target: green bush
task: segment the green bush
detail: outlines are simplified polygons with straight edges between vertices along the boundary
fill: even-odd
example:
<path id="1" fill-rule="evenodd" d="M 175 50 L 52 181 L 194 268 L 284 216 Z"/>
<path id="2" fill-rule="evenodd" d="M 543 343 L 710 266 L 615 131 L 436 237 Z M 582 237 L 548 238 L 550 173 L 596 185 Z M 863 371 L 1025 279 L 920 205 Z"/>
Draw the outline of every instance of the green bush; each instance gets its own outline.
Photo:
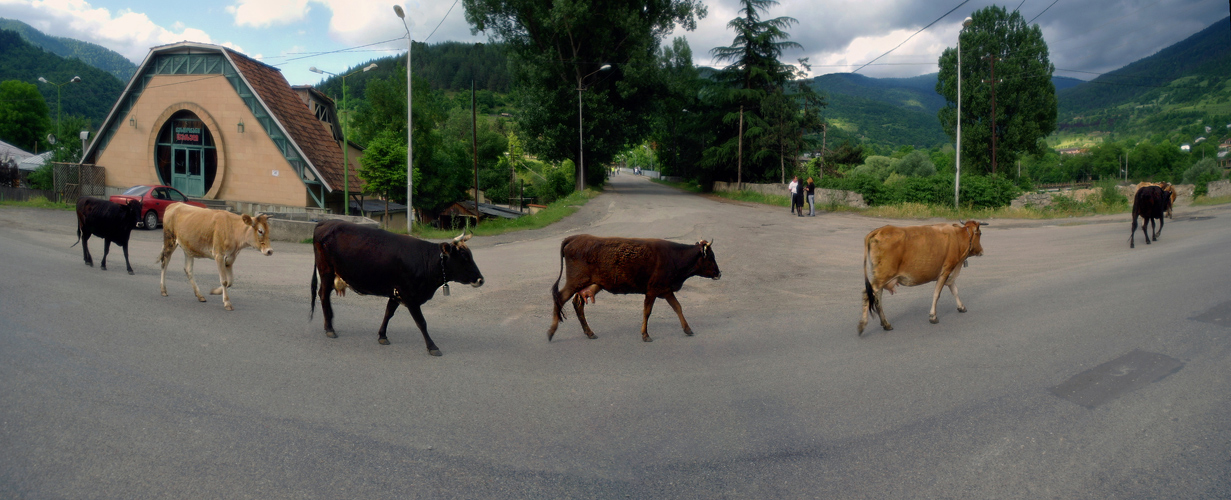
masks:
<path id="1" fill-rule="evenodd" d="M 1206 158 L 1198 161 L 1183 172 L 1182 177 L 1182 183 L 1189 184 L 1196 184 L 1201 177 L 1207 173 L 1211 173 L 1215 174 L 1213 180 L 1221 179 L 1222 169 L 1218 167 L 1217 162 L 1212 158 Z"/>
<path id="2" fill-rule="evenodd" d="M 858 192 L 870 206 L 891 205 L 906 203 L 919 203 L 933 205 L 953 205 L 953 177 L 948 174 L 935 174 L 924 177 L 895 177 L 892 182 L 882 182 L 876 176 L 865 173 L 861 174 L 856 170 L 844 178 L 827 177 L 820 182 L 820 187 Z M 1006 206 L 1022 192 L 1013 182 L 1000 176 L 980 176 L 972 175 L 962 177 L 960 199 L 961 205 L 979 208 L 994 208 Z"/>

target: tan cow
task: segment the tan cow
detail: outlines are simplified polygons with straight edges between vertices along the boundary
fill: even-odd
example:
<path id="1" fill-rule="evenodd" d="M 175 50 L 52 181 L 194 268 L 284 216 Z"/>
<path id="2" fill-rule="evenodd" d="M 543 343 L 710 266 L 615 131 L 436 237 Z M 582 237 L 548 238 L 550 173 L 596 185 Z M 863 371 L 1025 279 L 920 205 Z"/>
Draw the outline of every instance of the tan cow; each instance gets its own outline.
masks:
<path id="1" fill-rule="evenodd" d="M 210 291 L 211 295 L 222 294 L 225 310 L 234 310 L 227 290 L 234 282 L 232 266 L 239 252 L 246 247 L 256 247 L 264 256 L 272 255 L 272 249 L 270 245 L 268 216 L 264 215 L 254 218 L 225 211 L 200 208 L 180 203 L 168 207 L 164 215 L 164 246 L 158 262 L 161 266 L 160 288 L 162 296 L 166 296 L 165 275 L 170 256 L 178 246 L 182 247 L 185 258 L 185 271 L 199 301 L 206 302 L 193 278 L 193 266 L 195 258 L 210 258 L 216 260 L 220 277 L 220 286 Z"/>
<path id="2" fill-rule="evenodd" d="M 931 323 L 937 324 L 936 305 L 942 288 L 948 286 L 956 301 L 958 311 L 965 313 L 966 309 L 958 296 L 956 281 L 961 269 L 969 256 L 981 256 L 983 252 L 980 226 L 986 224 L 974 221 L 965 221 L 958 224 L 943 224 L 905 227 L 885 226 L 872 231 L 865 238 L 864 272 L 865 276 L 864 304 L 857 332 L 861 335 L 868 321 L 870 310 L 878 313 L 884 330 L 892 330 L 881 304 L 882 291 L 887 289 L 892 294 L 897 285 L 914 286 L 936 281 L 929 318 Z M 869 261 L 871 265 L 871 280 L 868 276 Z"/>
<path id="3" fill-rule="evenodd" d="M 1172 208 L 1175 202 L 1177 195 L 1174 185 L 1167 182 L 1159 182 L 1155 183 L 1142 181 L 1136 186 L 1137 190 L 1147 186 L 1159 186 L 1168 195 L 1169 200 L 1165 210 L 1167 218 L 1173 218 Z M 1135 193 L 1133 197 L 1135 200 Z"/>

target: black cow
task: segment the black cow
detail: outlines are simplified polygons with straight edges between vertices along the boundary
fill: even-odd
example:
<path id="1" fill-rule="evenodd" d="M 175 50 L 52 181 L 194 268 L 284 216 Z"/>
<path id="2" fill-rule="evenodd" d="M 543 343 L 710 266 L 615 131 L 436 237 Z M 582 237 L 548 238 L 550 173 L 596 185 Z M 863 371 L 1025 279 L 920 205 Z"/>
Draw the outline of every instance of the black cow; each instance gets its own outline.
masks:
<path id="1" fill-rule="evenodd" d="M 579 320 L 587 337 L 596 338 L 583 315 L 586 300 L 593 302 L 595 294 L 602 290 L 615 294 L 645 294 L 641 332 L 644 342 L 652 341 L 647 332 L 648 320 L 657 297 L 663 297 L 677 314 L 686 335 L 694 335 L 673 292 L 679 291 L 686 280 L 694 275 L 718 280 L 721 275 L 710 243 L 703 240 L 691 245 L 658 239 L 607 238 L 583 234 L 564 238 L 561 247 L 561 273 L 551 290 L 553 302 L 553 320 L 547 336 L 550 341 L 564 316 L 563 305 L 571 298 Z M 567 266 L 568 276 L 563 289 L 559 288 L 560 280 Z"/>
<path id="2" fill-rule="evenodd" d="M 134 272 L 129 262 L 128 246 L 131 233 L 141 215 L 141 202 L 132 199 L 125 205 L 90 197 L 80 197 L 77 202 L 76 209 L 78 224 L 77 234 L 78 240 L 82 245 L 85 265 L 93 267 L 92 257 L 88 248 L 88 239 L 92 235 L 104 238 L 104 255 L 99 268 L 106 270 L 106 260 L 111 243 L 114 242 L 123 249 L 128 274 L 132 275 Z M 71 246 L 76 246 L 76 242 Z"/>
<path id="3" fill-rule="evenodd" d="M 430 355 L 440 356 L 441 352 L 429 336 L 421 307 L 443 285 L 448 296 L 448 282 L 452 281 L 477 287 L 482 285 L 484 280 L 465 241 L 469 239 L 469 235 L 459 236 L 450 242 L 434 243 L 380 229 L 337 220 L 327 220 L 317 224 L 314 231 L 315 271 L 311 283 L 312 299 L 311 318 L 318 295 L 322 306 L 326 336 L 336 338 L 332 323 L 333 315 L 329 294 L 335 290 L 335 279 L 340 279 L 357 293 L 389 297 L 378 338 L 380 344 L 387 345 L 386 328 L 399 303 L 406 306 L 421 331 Z M 318 294 L 318 276 L 321 284 Z"/>
<path id="4" fill-rule="evenodd" d="M 1147 229 L 1147 225 L 1153 226 L 1154 219 L 1158 219 L 1157 228 L 1153 235 L 1153 240 L 1156 241 L 1163 228 L 1165 211 L 1170 207 L 1170 198 L 1163 188 L 1156 186 L 1146 186 L 1137 190 L 1132 210 L 1132 227 L 1130 235 L 1130 248 L 1135 248 L 1134 239 L 1137 228 L 1137 219 L 1140 215 L 1143 219 L 1141 227 L 1147 244 L 1151 243 L 1150 233 Z"/>

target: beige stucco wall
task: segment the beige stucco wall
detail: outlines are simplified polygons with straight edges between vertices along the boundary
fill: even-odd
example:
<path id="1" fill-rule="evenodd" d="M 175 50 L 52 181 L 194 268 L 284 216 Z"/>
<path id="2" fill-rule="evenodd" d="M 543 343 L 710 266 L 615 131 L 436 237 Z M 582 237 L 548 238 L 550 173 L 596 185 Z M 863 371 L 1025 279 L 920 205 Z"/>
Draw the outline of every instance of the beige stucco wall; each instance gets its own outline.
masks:
<path id="1" fill-rule="evenodd" d="M 116 118 L 120 125 L 108 146 L 98 157 L 95 163 L 106 168 L 107 187 L 124 188 L 134 185 L 160 183 L 156 168 L 155 155 L 156 134 L 173 113 L 182 109 L 190 110 L 203 120 L 212 134 L 218 153 L 218 170 L 213 185 L 209 186 L 205 198 L 297 206 L 307 206 L 311 200 L 303 183 L 230 84 L 220 75 L 161 75 L 153 77 L 129 115 Z M 238 124 L 241 120 L 245 125 L 243 134 L 238 131 Z M 130 118 L 135 118 L 135 126 L 131 125 Z"/>

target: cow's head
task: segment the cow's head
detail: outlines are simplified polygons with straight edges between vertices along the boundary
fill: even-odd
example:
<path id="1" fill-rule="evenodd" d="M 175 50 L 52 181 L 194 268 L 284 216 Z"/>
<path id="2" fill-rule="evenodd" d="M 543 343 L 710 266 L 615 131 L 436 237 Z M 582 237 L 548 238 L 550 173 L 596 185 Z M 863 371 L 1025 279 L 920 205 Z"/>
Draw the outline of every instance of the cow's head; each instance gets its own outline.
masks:
<path id="1" fill-rule="evenodd" d="M 449 242 L 441 243 L 441 249 L 442 265 L 447 281 L 453 281 L 477 287 L 483 285 L 484 279 L 475 262 L 472 253 L 465 243 L 471 236 L 464 233 Z"/>
<path id="2" fill-rule="evenodd" d="M 715 256 L 712 247 L 712 243 L 702 240 L 694 244 L 699 252 L 698 260 L 694 271 L 694 275 L 718 280 L 721 276 L 721 272 L 716 262 Z"/>
<path id="3" fill-rule="evenodd" d="M 962 228 L 964 233 L 969 236 L 970 246 L 970 255 L 975 256 L 983 256 L 983 249 L 981 245 L 981 231 L 980 227 L 989 224 L 971 220 L 969 221 L 960 221 L 960 225 L 954 225 Z"/>
<path id="4" fill-rule="evenodd" d="M 141 218 L 142 214 L 142 204 L 139 200 L 133 199 L 129 199 L 123 207 L 124 212 L 123 217 L 126 227 L 133 228 Z"/>
<path id="5" fill-rule="evenodd" d="M 260 253 L 267 256 L 272 255 L 272 249 L 270 241 L 270 226 L 268 220 L 268 215 L 263 214 L 255 218 L 253 218 L 245 213 L 242 217 L 243 222 L 251 228 L 250 238 L 248 243 L 252 246 L 258 249 Z"/>

